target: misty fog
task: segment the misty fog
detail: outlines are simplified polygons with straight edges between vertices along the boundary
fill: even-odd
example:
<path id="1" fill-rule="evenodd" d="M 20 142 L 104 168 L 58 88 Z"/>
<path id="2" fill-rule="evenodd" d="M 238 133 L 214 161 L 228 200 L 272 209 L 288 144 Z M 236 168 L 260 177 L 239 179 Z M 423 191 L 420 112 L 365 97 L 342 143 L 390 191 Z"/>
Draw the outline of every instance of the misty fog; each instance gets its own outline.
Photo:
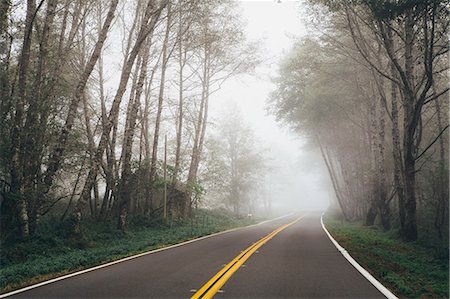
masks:
<path id="1" fill-rule="evenodd" d="M 245 22 L 244 30 L 247 38 L 258 42 L 263 56 L 262 62 L 252 74 L 245 74 L 228 80 L 217 93 L 213 94 L 211 108 L 213 116 L 220 116 L 224 108 L 231 102 L 237 104 L 240 109 L 245 120 L 249 122 L 267 150 L 267 158 L 273 167 L 268 174 L 267 184 L 263 190 L 259 190 L 259 194 L 269 193 L 272 201 L 273 212 L 277 214 L 301 210 L 325 210 L 332 199 L 333 193 L 325 166 L 318 150 L 308 145 L 308 141 L 300 134 L 277 122 L 267 109 L 267 100 L 271 91 L 275 88 L 273 78 L 277 72 L 280 60 L 291 48 L 296 41 L 309 32 L 304 19 L 305 8 L 301 2 L 287 1 L 241 1 L 237 4 L 241 7 L 240 13 Z"/>

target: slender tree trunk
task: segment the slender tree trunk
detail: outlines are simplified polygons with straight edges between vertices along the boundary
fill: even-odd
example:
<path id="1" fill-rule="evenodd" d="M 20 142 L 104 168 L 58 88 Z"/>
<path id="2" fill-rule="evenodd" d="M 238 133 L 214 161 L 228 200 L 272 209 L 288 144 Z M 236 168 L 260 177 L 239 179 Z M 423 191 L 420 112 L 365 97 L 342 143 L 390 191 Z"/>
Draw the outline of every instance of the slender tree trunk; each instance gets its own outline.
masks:
<path id="1" fill-rule="evenodd" d="M 45 174 L 44 182 L 46 189 L 46 194 L 53 182 L 54 177 L 57 171 L 59 170 L 62 157 L 67 144 L 68 136 L 72 129 L 76 117 L 78 105 L 82 99 L 87 82 L 98 60 L 110 26 L 111 25 L 118 2 L 118 0 L 112 0 L 110 4 L 109 10 L 96 44 L 88 62 L 83 72 L 80 77 L 73 97 L 70 104 L 65 124 L 61 132 L 57 143 L 50 156 L 49 165 Z"/>
<path id="2" fill-rule="evenodd" d="M 385 124 L 386 120 L 385 109 L 383 106 L 383 102 L 385 102 L 384 93 L 380 95 L 380 99 L 378 105 L 378 158 L 378 168 L 377 166 L 378 174 L 378 206 L 381 223 L 384 231 L 390 230 L 390 208 L 389 203 L 387 197 L 387 187 L 385 165 L 385 145 L 386 141 L 385 134 Z M 380 82 L 380 89 L 384 92 L 384 78 L 379 78 Z"/>
<path id="3" fill-rule="evenodd" d="M 379 152 L 377 151 L 378 141 L 377 118 L 376 101 L 369 99 L 369 114 L 370 124 L 369 133 L 371 160 L 371 171 L 372 183 L 371 181 L 372 192 L 369 194 L 370 198 L 369 210 L 367 212 L 366 216 L 365 225 L 370 226 L 374 225 L 377 214 L 379 204 L 380 180 L 378 170 L 377 168 L 379 164 Z"/>
<path id="4" fill-rule="evenodd" d="M 89 3 L 85 1 L 75 1 L 75 7 L 73 13 L 70 14 L 72 18 L 70 23 L 71 25 L 69 32 L 65 35 L 67 35 L 67 39 L 65 43 L 64 50 L 65 51 L 69 51 L 75 44 L 73 42 L 75 38 L 82 21 L 83 21 L 83 8 Z M 70 2 L 73 2 L 73 0 L 70 0 Z M 110 8 L 111 6 L 113 3 L 111 3 Z"/>
<path id="5" fill-rule="evenodd" d="M 122 161 L 122 169 L 121 180 L 119 184 L 118 196 L 120 216 L 119 217 L 119 229 L 124 232 L 128 213 L 130 208 L 131 192 L 130 178 L 132 174 L 131 167 L 132 148 L 138 110 L 139 105 L 140 107 L 140 99 L 145 81 L 147 76 L 147 72 L 150 50 L 151 40 L 151 36 L 149 36 L 148 41 L 145 47 L 140 68 L 140 73 L 134 93 L 129 97 L 135 99 L 130 101 L 131 109 L 126 122 L 129 126 L 125 128 L 121 159 Z"/>
<path id="6" fill-rule="evenodd" d="M 40 35 L 39 46 L 39 53 L 37 58 L 36 73 L 34 82 L 32 88 L 33 92 L 28 97 L 28 104 L 27 115 L 23 132 L 23 139 L 20 146 L 23 150 L 23 156 L 22 161 L 23 165 L 25 190 L 29 190 L 28 195 L 30 219 L 30 233 L 33 233 L 37 225 L 39 218 L 39 210 L 44 201 L 41 197 L 37 188 L 40 179 L 44 134 L 45 130 L 39 126 L 39 116 L 42 112 L 43 103 L 48 102 L 48 97 L 44 97 L 45 81 L 49 74 L 47 66 L 48 64 L 49 41 L 57 4 L 57 0 L 49 0 L 47 6 L 46 14 Z"/>
<path id="7" fill-rule="evenodd" d="M 207 43 L 204 47 L 204 57 L 202 77 L 202 89 L 200 107 L 196 127 L 195 126 L 194 141 L 190 165 L 189 169 L 187 182 L 188 188 L 192 188 L 197 179 L 197 175 L 201 154 L 203 143 L 204 136 L 206 129 L 207 112 L 206 109 L 208 109 L 209 83 L 209 54 L 208 47 Z M 190 191 L 186 197 L 185 202 L 184 215 L 187 216 L 192 214 L 192 194 Z"/>
<path id="8" fill-rule="evenodd" d="M 143 111 L 142 127 L 144 139 L 144 144 L 145 162 L 143 170 L 144 190 L 144 197 L 145 199 L 143 213 L 146 214 L 150 211 L 152 206 L 151 197 L 151 192 L 152 186 L 149 184 L 150 180 L 150 163 L 151 155 L 150 151 L 149 132 L 149 116 L 151 93 L 151 88 L 155 72 L 158 65 L 156 65 L 153 69 L 148 83 L 146 87 L 145 96 L 144 113 Z"/>
<path id="9" fill-rule="evenodd" d="M 348 215 L 346 206 L 345 206 L 342 194 L 337 180 L 335 171 L 331 165 L 331 158 L 326 152 L 318 136 L 316 134 L 316 141 L 318 142 L 322 157 L 323 160 L 326 166 L 330 179 L 331 180 L 334 192 L 340 208 L 345 219 L 348 220 L 351 218 Z"/>
<path id="10" fill-rule="evenodd" d="M 21 160 L 21 139 L 23 123 L 23 115 L 24 115 L 28 68 L 29 66 L 33 27 L 33 22 L 36 11 L 36 5 L 35 0 L 27 0 L 27 7 L 22 48 L 18 63 L 18 90 L 15 96 L 15 111 L 14 124 L 11 133 L 11 150 L 12 154 L 11 173 L 11 193 L 16 197 L 17 203 L 17 213 L 19 221 L 21 236 L 25 238 L 29 236 L 29 226 L 27 206 L 27 202 L 25 198 L 23 180 L 23 164 Z"/>
<path id="11" fill-rule="evenodd" d="M 143 43 L 148 35 L 152 33 L 154 29 L 162 11 L 167 4 L 167 0 L 162 2 L 156 11 L 153 8 L 153 1 L 149 1 L 146 8 L 141 27 L 139 31 L 137 39 L 123 67 L 120 82 L 115 96 L 106 122 L 103 129 L 95 154 L 93 166 L 89 172 L 81 195 L 77 203 L 74 215 L 75 222 L 74 229 L 75 233 L 80 233 L 80 223 L 82 211 L 89 199 L 91 190 L 98 172 L 111 130 L 117 123 L 120 104 L 128 82 L 134 63 Z"/>
<path id="12" fill-rule="evenodd" d="M 206 91 L 205 96 L 206 94 L 205 100 L 203 117 L 201 131 L 198 148 L 198 153 L 195 165 L 195 177 L 197 176 L 198 172 L 199 165 L 201 160 L 201 156 L 203 151 L 204 142 L 206 134 L 207 122 L 208 122 L 209 102 L 209 83 L 210 85 L 209 78 L 209 72 L 207 72 L 206 83 Z"/>
<path id="13" fill-rule="evenodd" d="M 416 204 L 416 189 L 415 154 L 415 143 L 414 139 L 417 125 L 414 120 L 415 97 L 411 89 L 409 88 L 405 91 L 403 104 L 404 112 L 404 139 L 403 146 L 404 152 L 403 157 L 404 161 L 405 181 L 405 220 L 403 232 L 404 239 L 408 241 L 413 241 L 417 239 L 417 227 Z M 406 10 L 405 27 L 405 75 L 408 82 L 414 82 L 414 64 L 412 51 L 414 40 L 414 22 L 411 9 L 410 8 Z"/>
<path id="14" fill-rule="evenodd" d="M 70 9 L 69 0 L 65 0 L 64 3 L 64 11 L 62 20 L 61 24 L 61 28 L 58 40 L 58 57 L 62 57 L 64 43 L 67 25 L 67 22 Z"/>
<path id="15" fill-rule="evenodd" d="M 448 195 L 448 176 L 447 165 L 445 156 L 445 143 L 444 138 L 442 135 L 439 140 L 439 163 L 438 170 L 439 182 L 438 199 L 436 211 L 435 222 L 435 228 L 437 229 L 439 238 L 443 240 L 443 228 L 447 221 L 448 223 L 448 204 L 449 200 Z M 434 101 L 437 116 L 438 132 L 442 132 L 444 128 L 442 118 L 442 112 L 439 100 L 437 97 Z M 433 94 L 436 95 L 436 92 L 433 85 Z"/>
<path id="16" fill-rule="evenodd" d="M 159 138 L 162 111 L 164 98 L 165 84 L 165 78 L 169 56 L 168 55 L 168 49 L 169 37 L 171 22 L 171 6 L 169 1 L 167 16 L 167 20 L 165 33 L 162 52 L 161 79 L 159 89 L 158 101 L 154 132 L 152 154 L 149 178 L 150 176 L 150 185 L 152 189 L 150 190 L 149 199 L 151 203 L 153 197 L 154 185 L 156 178 L 156 173 L 157 157 Z M 146 211 L 147 213 L 150 211 Z"/>
<path id="17" fill-rule="evenodd" d="M 178 115 L 177 122 L 176 143 L 175 164 L 174 169 L 173 180 L 172 178 L 173 185 L 175 185 L 180 171 L 181 155 L 182 132 L 183 126 L 183 119 L 184 115 L 183 114 L 184 98 L 183 91 L 184 93 L 183 86 L 183 72 L 186 61 L 186 53 L 183 53 L 182 33 L 181 18 L 181 12 L 180 12 L 179 37 L 178 45 L 179 47 L 179 94 Z"/>
<path id="18" fill-rule="evenodd" d="M 41 160 L 43 148 L 44 128 L 40 126 L 38 120 L 43 111 L 42 110 L 43 103 L 48 102 L 48 97 L 44 97 L 44 88 L 46 87 L 44 83 L 49 74 L 47 66 L 48 62 L 49 42 L 49 38 L 56 10 L 57 0 L 52 0 L 47 2 L 47 7 L 43 25 L 39 37 L 39 50 L 37 58 L 35 79 L 32 88 L 33 93 L 27 96 L 28 102 L 27 116 L 24 124 L 21 146 L 23 153 L 22 161 L 23 165 L 23 177 L 28 199 L 29 228 L 32 235 L 36 229 L 40 218 L 40 209 L 44 201 L 39 191 L 39 183 L 41 171 Z"/>
<path id="19" fill-rule="evenodd" d="M 399 113 L 398 109 L 397 86 L 394 81 L 391 81 L 391 104 L 392 126 L 393 160 L 394 158 L 394 182 L 397 194 L 399 211 L 400 229 L 402 231 L 405 225 L 405 205 L 403 175 L 402 176 L 403 171 L 401 149 L 400 135 L 399 126 Z M 395 77 L 395 68 L 391 62 L 391 75 Z"/>

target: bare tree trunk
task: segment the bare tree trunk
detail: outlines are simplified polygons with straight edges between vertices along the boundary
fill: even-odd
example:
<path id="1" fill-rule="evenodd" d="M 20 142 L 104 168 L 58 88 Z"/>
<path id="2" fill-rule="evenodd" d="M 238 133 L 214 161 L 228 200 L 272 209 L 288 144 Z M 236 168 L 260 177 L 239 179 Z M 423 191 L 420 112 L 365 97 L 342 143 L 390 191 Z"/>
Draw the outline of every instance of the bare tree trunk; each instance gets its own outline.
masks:
<path id="1" fill-rule="evenodd" d="M 439 238 L 443 240 L 443 228 L 448 220 L 448 204 L 449 200 L 448 193 L 448 176 L 447 165 L 445 156 L 445 145 L 443 136 L 441 136 L 439 140 L 439 165 L 438 169 L 439 181 L 438 200 L 436 208 L 435 224 L 435 228 L 437 229 Z M 441 107 L 439 102 L 439 98 L 436 98 L 434 101 L 437 117 L 438 131 L 441 132 L 444 130 Z M 436 95 L 436 92 L 433 85 L 433 94 Z"/>
<path id="2" fill-rule="evenodd" d="M 385 147 L 386 141 L 385 134 L 387 106 L 387 100 L 385 94 L 385 78 L 378 75 L 373 72 L 371 72 L 378 89 L 378 102 L 377 100 L 378 108 L 378 122 L 376 122 L 377 128 L 377 157 L 378 155 L 377 164 L 377 205 L 378 211 L 384 232 L 390 229 L 390 208 L 387 196 L 387 188 L 385 164 Z M 381 49 L 382 45 L 378 44 L 378 65 L 384 65 L 381 60 L 382 54 Z"/>
<path id="3" fill-rule="evenodd" d="M 405 221 L 402 233 L 403 237 L 409 241 L 417 240 L 417 227 L 416 204 L 416 194 L 415 189 L 416 185 L 415 166 L 415 140 L 414 140 L 417 124 L 415 120 L 414 110 L 415 106 L 415 97 L 411 89 L 406 89 L 404 96 L 404 101 L 403 105 L 404 111 L 404 142 L 403 146 L 404 152 L 405 188 Z M 407 82 L 414 82 L 414 63 L 412 53 L 414 38 L 414 22 L 411 9 L 409 7 L 406 12 L 405 25 L 405 74 Z"/>
<path id="4" fill-rule="evenodd" d="M 48 102 L 48 97 L 44 97 L 44 89 L 46 86 L 44 83 L 48 77 L 49 73 L 47 66 L 48 62 L 49 42 L 49 38 L 54 19 L 57 2 L 56 0 L 52 0 L 48 2 L 43 25 L 39 35 L 39 50 L 37 58 L 35 79 L 32 88 L 32 92 L 29 96 L 25 95 L 28 101 L 27 115 L 23 129 L 21 145 L 22 152 L 23 180 L 24 188 L 27 192 L 29 225 L 31 235 L 37 227 L 40 218 L 39 211 L 44 201 L 40 196 L 38 188 L 40 180 L 43 144 L 45 128 L 40 127 L 38 120 L 42 112 L 43 103 Z"/>
<path id="5" fill-rule="evenodd" d="M 386 231 L 390 229 L 390 210 L 389 203 L 387 197 L 387 187 L 385 165 L 385 113 L 384 108 L 382 103 L 380 101 L 379 106 L 378 142 L 378 152 L 379 156 L 378 165 L 379 188 L 378 193 L 379 191 L 378 205 L 380 218 L 383 229 Z M 382 87 L 384 90 L 384 86 L 382 83 Z"/>
<path id="6" fill-rule="evenodd" d="M 204 109 L 202 124 L 200 137 L 198 147 L 198 153 L 195 165 L 195 177 L 197 177 L 199 165 L 201 160 L 201 156 L 203 151 L 204 141 L 205 140 L 207 124 L 208 120 L 209 100 L 209 73 L 207 74 L 206 85 L 206 95 Z"/>
<path id="7" fill-rule="evenodd" d="M 108 139 L 106 153 L 106 157 L 107 161 L 103 168 L 104 169 L 106 185 L 105 186 L 104 194 L 101 205 L 100 210 L 97 214 L 99 220 L 105 220 L 107 216 L 110 200 L 113 196 L 114 176 L 114 170 L 115 158 L 113 154 L 115 145 L 115 138 L 112 140 Z M 104 127 L 106 123 L 107 119 L 106 105 L 105 101 L 104 80 L 103 63 L 102 54 L 100 54 L 98 62 L 99 89 L 100 95 L 101 115 L 101 119 L 102 127 Z M 101 32 L 102 14 L 102 4 L 100 0 L 98 10 L 98 31 Z M 115 136 L 115 132 L 114 130 L 113 136 Z"/>
<path id="8" fill-rule="evenodd" d="M 201 153 L 203 135 L 206 129 L 206 123 L 203 122 L 207 119 L 207 112 L 205 112 L 207 108 L 207 102 L 209 86 L 208 64 L 209 58 L 208 47 L 205 43 L 204 48 L 204 56 L 202 76 L 202 88 L 201 99 L 198 116 L 196 127 L 195 126 L 194 141 L 190 165 L 189 169 L 187 182 L 188 188 L 192 188 L 192 185 L 196 182 L 198 169 Z M 184 215 L 186 216 L 191 215 L 192 205 L 191 193 L 190 191 L 185 201 Z"/>
<path id="9" fill-rule="evenodd" d="M 129 213 L 131 192 L 130 179 L 132 174 L 131 169 L 131 164 L 132 148 L 138 110 L 139 105 L 140 107 L 140 98 L 143 90 L 143 86 L 147 76 L 147 71 L 150 51 L 151 39 L 150 35 L 144 50 L 142 61 L 140 68 L 140 73 L 134 94 L 130 95 L 130 102 L 131 108 L 126 121 L 128 125 L 125 129 L 121 156 L 122 164 L 122 172 L 118 192 L 119 210 L 120 214 L 119 219 L 119 229 L 124 232 L 127 218 L 128 211 Z M 131 98 L 135 98 L 132 102 Z"/>
<path id="10" fill-rule="evenodd" d="M 11 1 L 0 1 L 0 41 L 3 45 L 2 58 L 0 61 L 0 119 L 7 119 L 7 115 L 10 113 L 13 103 L 11 95 L 11 81 L 12 74 L 10 73 L 11 53 L 12 47 L 13 37 L 9 36 L 8 32 L 9 24 L 9 20 L 11 12 Z"/>
<path id="11" fill-rule="evenodd" d="M 393 81 L 391 81 L 391 104 L 392 126 L 393 160 L 394 158 L 394 182 L 396 190 L 398 201 L 400 228 L 403 229 L 405 224 L 405 207 L 403 175 L 402 176 L 403 171 L 401 151 L 399 124 L 397 89 L 397 84 Z M 391 75 L 395 76 L 395 68 L 391 62 Z"/>
<path id="12" fill-rule="evenodd" d="M 377 134 L 377 119 L 376 100 L 369 100 L 369 114 L 370 124 L 369 133 L 371 160 L 371 171 L 372 183 L 371 181 L 372 192 L 369 194 L 370 198 L 370 202 L 369 209 L 366 216 L 365 225 L 370 226 L 374 225 L 375 220 L 377 215 L 378 207 L 379 195 L 380 189 L 379 191 L 380 183 L 378 170 L 377 168 L 379 164 L 379 153 L 377 150 L 377 146 L 379 143 L 377 140 L 379 136 Z"/>
<path id="13" fill-rule="evenodd" d="M 70 9 L 69 0 L 65 0 L 64 3 L 64 10 L 63 17 L 61 25 L 61 28 L 58 40 L 58 57 L 61 57 L 63 52 L 63 48 L 65 36 L 67 25 L 67 21 Z"/>
<path id="14" fill-rule="evenodd" d="M 114 14 L 119 0 L 112 0 L 109 9 L 107 16 L 104 22 L 93 52 L 83 72 L 80 77 L 73 97 L 70 104 L 65 124 L 60 134 L 58 142 L 50 155 L 49 164 L 45 174 L 44 182 L 46 189 L 46 194 L 53 182 L 54 176 L 59 169 L 61 160 L 67 143 L 68 136 L 72 129 L 76 117 L 78 105 L 84 94 L 85 87 L 88 80 L 101 53 L 102 48 L 107 36 L 108 31 L 114 17 Z"/>
<path id="15" fill-rule="evenodd" d="M 107 143 L 112 128 L 117 122 L 120 104 L 128 82 L 132 68 L 143 43 L 148 35 L 152 33 L 163 9 L 167 4 L 167 0 L 162 2 L 156 11 L 153 8 L 153 1 L 148 2 L 137 39 L 123 67 L 120 82 L 109 113 L 108 118 L 103 128 L 103 131 L 98 145 L 96 149 L 93 166 L 89 172 L 81 195 L 77 203 L 74 215 L 75 222 L 74 229 L 75 233 L 80 233 L 80 223 L 82 211 L 89 199 L 91 190 L 98 172 Z"/>
<path id="16" fill-rule="evenodd" d="M 149 184 L 150 180 L 150 162 L 151 157 L 149 139 L 149 112 L 150 108 L 151 88 L 153 81 L 154 76 L 157 66 L 156 64 L 153 69 L 148 83 L 146 87 L 145 94 L 145 100 L 143 116 L 142 123 L 142 127 L 144 139 L 144 144 L 145 162 L 143 170 L 144 190 L 144 196 L 145 200 L 143 210 L 144 214 L 146 214 L 150 211 L 152 206 L 151 197 L 151 192 L 152 186 Z"/>
<path id="17" fill-rule="evenodd" d="M 345 206 L 343 197 L 337 180 L 336 174 L 332 166 L 331 165 L 331 158 L 329 154 L 325 151 L 324 146 L 320 140 L 318 135 L 316 135 L 316 141 L 319 145 L 320 150 L 321 152 L 322 158 L 326 166 L 330 179 L 331 180 L 334 192 L 340 208 L 345 219 L 348 220 L 350 219 L 347 212 L 347 207 Z"/>
<path id="18" fill-rule="evenodd" d="M 171 6 L 169 1 L 167 16 L 167 20 L 165 33 L 162 52 L 161 79 L 159 89 L 158 101 L 154 132 L 153 141 L 152 155 L 150 168 L 150 172 L 149 176 L 151 189 L 149 196 L 149 200 L 151 203 L 153 196 L 153 192 L 154 184 L 156 177 L 157 154 L 158 148 L 160 127 L 164 96 L 165 84 L 165 77 L 167 68 L 168 58 L 168 49 L 169 35 L 171 23 Z M 150 211 L 146 211 L 147 214 Z"/>
<path id="19" fill-rule="evenodd" d="M 82 15 L 83 17 L 83 8 L 89 3 L 87 2 L 82 0 L 78 0 L 77 2 L 76 0 L 74 11 L 71 15 L 72 19 L 70 23 L 71 23 L 71 27 L 67 35 L 67 39 L 65 43 L 64 50 L 65 51 L 69 51 L 74 44 L 73 42 L 77 33 L 78 29 L 81 25 L 81 23 L 83 20 Z M 75 2 L 72 0 L 68 2 Z M 111 3 L 110 8 L 111 6 L 113 3 Z"/>
<path id="20" fill-rule="evenodd" d="M 21 143 L 22 127 L 25 104 L 28 66 L 29 66 L 34 17 L 36 12 L 36 5 L 35 0 L 27 0 L 27 7 L 22 48 L 18 63 L 18 90 L 16 97 L 14 124 L 11 133 L 11 150 L 12 154 L 11 173 L 11 191 L 17 199 L 17 213 L 19 221 L 21 236 L 25 238 L 29 236 L 29 227 L 27 205 L 26 199 L 24 197 L 23 172 L 23 164 L 21 160 Z"/>
<path id="21" fill-rule="evenodd" d="M 174 186 L 175 185 L 180 171 L 181 155 L 182 131 L 183 127 L 183 119 L 184 115 L 183 114 L 184 98 L 183 91 L 184 93 L 183 86 L 183 73 L 184 67 L 186 63 L 186 52 L 183 53 L 182 32 L 181 15 L 181 11 L 180 9 L 179 24 L 179 39 L 178 43 L 179 49 L 179 93 L 178 116 L 177 121 L 176 144 L 175 163 L 173 176 L 172 181 Z"/>

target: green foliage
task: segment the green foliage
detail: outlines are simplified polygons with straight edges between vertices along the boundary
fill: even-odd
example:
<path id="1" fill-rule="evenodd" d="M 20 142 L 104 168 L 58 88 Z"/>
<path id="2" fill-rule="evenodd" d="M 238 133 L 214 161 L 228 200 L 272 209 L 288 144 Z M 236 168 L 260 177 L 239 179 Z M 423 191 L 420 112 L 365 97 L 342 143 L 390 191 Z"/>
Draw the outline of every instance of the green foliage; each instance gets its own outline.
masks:
<path id="1" fill-rule="evenodd" d="M 363 78 L 359 68 L 347 57 L 341 55 L 333 46 L 322 41 L 316 41 L 310 37 L 296 43 L 280 65 L 279 76 L 273 80 L 277 87 L 271 94 L 268 103 L 270 112 L 276 116 L 278 120 L 305 134 L 313 135 L 322 129 L 326 131 L 333 130 L 344 125 L 349 115 L 354 111 L 358 113 L 361 105 L 359 92 L 357 89 L 358 79 Z M 355 77 L 356 73 L 359 78 Z"/>
<path id="2" fill-rule="evenodd" d="M 410 243 L 403 242 L 392 233 L 385 233 L 372 228 L 364 227 L 359 224 L 340 221 L 333 216 L 327 215 L 324 220 L 328 229 L 333 236 L 359 263 L 396 294 L 402 297 L 415 298 L 449 298 L 449 269 L 448 244 L 441 243 L 439 249 L 418 242 Z M 447 251 L 447 256 L 441 253 Z"/>
<path id="3" fill-rule="evenodd" d="M 206 193 L 206 191 L 204 187 L 198 182 L 194 182 L 188 187 L 190 187 L 193 194 L 193 196 L 195 199 L 199 199 L 200 197 Z"/>
<path id="4" fill-rule="evenodd" d="M 131 217 L 129 229 L 125 234 L 115 229 L 114 223 L 83 223 L 83 235 L 80 239 L 66 234 L 66 226 L 72 225 L 68 222 L 58 225 L 56 218 L 42 224 L 39 231 L 34 236 L 27 240 L 14 239 L 2 240 L 2 252 L 0 262 L 0 290 L 4 292 L 35 282 L 58 276 L 58 274 L 71 272 L 85 268 L 90 267 L 149 250 L 155 249 L 224 230 L 254 223 L 255 220 L 234 218 L 228 212 L 221 210 L 212 211 L 198 210 L 191 219 L 178 222 L 165 224 L 161 219 L 148 220 L 141 217 Z"/>
<path id="5" fill-rule="evenodd" d="M 208 200 L 210 204 L 218 206 L 226 206 L 233 209 L 236 214 L 253 209 L 253 202 L 254 194 L 262 192 L 259 183 L 263 181 L 264 176 L 267 165 L 264 150 L 253 130 L 244 120 L 237 106 L 233 103 L 224 109 L 222 116 L 217 121 L 217 129 L 216 133 L 211 135 L 206 145 L 205 157 L 206 163 L 201 175 L 203 184 L 208 188 Z"/>

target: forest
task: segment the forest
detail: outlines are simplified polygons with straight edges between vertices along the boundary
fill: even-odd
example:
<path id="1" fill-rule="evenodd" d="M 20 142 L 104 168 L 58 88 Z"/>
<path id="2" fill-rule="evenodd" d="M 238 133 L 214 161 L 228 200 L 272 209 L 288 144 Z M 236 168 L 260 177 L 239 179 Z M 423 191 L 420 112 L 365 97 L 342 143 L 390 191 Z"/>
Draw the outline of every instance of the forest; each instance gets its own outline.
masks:
<path id="1" fill-rule="evenodd" d="M 438 239 L 448 243 L 449 214 L 448 123 L 449 102 L 448 91 L 448 8 L 445 1 L 313 1 L 309 2 L 311 28 L 315 29 L 308 37 L 297 42 L 281 63 L 279 73 L 274 80 L 276 87 L 269 100 L 269 109 L 278 119 L 300 134 L 305 135 L 320 151 L 327 168 L 339 209 L 347 220 L 362 220 L 367 226 L 380 225 L 385 231 L 396 230 L 401 238 L 407 241 L 423 240 L 431 243 Z"/>
<path id="2" fill-rule="evenodd" d="M 223 117 L 216 137 L 207 135 L 209 98 L 229 77 L 251 72 L 260 61 L 256 44 L 245 40 L 240 19 L 231 1 L 142 1 L 130 2 L 110 1 L 30 1 L 3 1 L 1 8 L 1 157 L 0 163 L 2 231 L 18 231 L 23 238 L 33 234 L 45 214 L 59 214 L 61 221 L 72 220 L 74 233 L 79 232 L 82 218 L 87 217 L 101 221 L 116 218 L 118 228 L 125 231 L 128 215 L 140 215 L 144 217 L 189 217 L 208 185 L 218 201 L 231 208 L 238 216 L 241 203 L 262 178 L 257 175 L 265 167 L 262 152 L 251 138 L 252 132 L 238 117 Z M 281 63 L 279 73 L 274 79 L 276 87 L 268 101 L 268 110 L 319 148 L 328 171 L 338 205 L 347 220 L 363 219 L 367 225 L 373 225 L 378 218 L 385 231 L 397 226 L 404 240 L 416 240 L 420 229 L 433 231 L 441 239 L 448 236 L 448 47 L 447 43 L 448 13 L 444 1 L 406 1 L 395 4 L 375 1 L 309 1 L 309 21 L 315 31 L 297 42 Z"/>
<path id="3" fill-rule="evenodd" d="M 37 232 L 43 219 L 59 219 L 54 225 L 68 223 L 73 236 L 82 235 L 84 219 L 97 223 L 114 222 L 119 230 L 125 231 L 130 217 L 137 217 L 143 221 L 184 219 L 192 216 L 193 210 L 202 205 L 202 199 L 207 187 L 215 191 L 215 205 L 230 209 L 236 216 L 247 212 L 251 203 L 248 199 L 265 161 L 251 130 L 242 119 L 233 117 L 211 122 L 208 116 L 210 96 L 230 77 L 252 72 L 259 62 L 256 44 L 244 39 L 240 17 L 231 1 L 144 1 L 106 1 L 30 0 L 30 1 L 1 1 L 1 119 L 0 134 L 1 224 L 3 236 L 27 238 Z M 232 110 L 224 108 L 223 115 L 236 113 Z M 207 134 L 207 128 L 214 123 L 214 132 Z"/>
<path id="4" fill-rule="evenodd" d="M 175 244 L 208 239 L 196 250 L 176 249 L 189 271 L 200 268 L 190 259 L 203 262 L 205 267 L 224 263 L 239 246 L 242 263 L 262 245 L 261 251 L 286 238 L 276 249 L 297 250 L 281 263 L 292 278 L 302 272 L 292 260 L 315 262 L 318 255 L 299 256 L 305 252 L 335 249 L 325 225 L 365 267 L 402 297 L 448 296 L 449 186 L 449 121 L 448 48 L 449 5 L 443 0 L 305 0 L 297 2 L 298 16 L 289 15 L 290 1 L 259 2 L 259 8 L 270 15 L 258 15 L 250 1 L 207 0 L 1 0 L 0 11 L 0 292 L 5 293 L 28 285 Z M 201 287 L 198 277 L 174 271 L 160 279 L 170 279 L 174 273 L 192 281 L 181 297 Z M 309 278 L 330 276 L 325 262 L 319 259 Z M 221 243 L 211 234 L 247 226 Z M 304 24 L 306 28 L 286 28 L 291 24 Z M 309 242 L 295 243 L 303 236 Z M 288 38 L 278 36 L 284 29 Z M 337 284 L 340 279 L 325 279 Z"/>

